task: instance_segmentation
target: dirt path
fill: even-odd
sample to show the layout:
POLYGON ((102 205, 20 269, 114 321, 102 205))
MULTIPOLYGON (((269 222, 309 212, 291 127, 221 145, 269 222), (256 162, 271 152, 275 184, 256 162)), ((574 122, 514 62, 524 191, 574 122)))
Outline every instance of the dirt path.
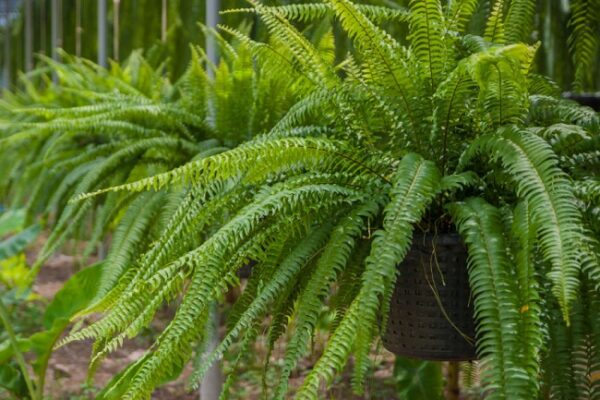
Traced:
MULTIPOLYGON (((74 342, 55 351, 49 362, 46 385, 46 392, 54 399, 66 400, 93 399, 95 394, 101 388, 116 374, 129 364, 141 357, 144 351, 150 344, 152 339, 148 336, 124 342, 123 346, 110 355, 100 366, 91 385, 86 384, 86 380, 92 345, 91 341, 74 342)), ((76 270, 77 260, 70 256, 60 254, 51 258, 41 270, 34 287, 35 292, 49 301, 76 270)), ((153 399, 162 400, 172 399, 177 400, 197 399, 199 397, 194 393, 186 393, 185 388, 186 380, 190 373, 187 369, 179 379, 162 387, 153 395, 153 399)), ((33 253, 27 258, 34 258, 33 253)))
MULTIPOLYGON (((55 351, 50 359, 46 387, 46 391, 53 399, 72 400, 93 399, 98 391, 116 374, 126 366, 140 357, 159 331, 172 316, 173 310, 168 309, 159 313, 156 322, 147 332, 132 340, 125 342, 123 346, 110 355, 99 367, 91 385, 86 384, 89 360, 92 345, 90 341, 75 342, 55 351)), ((350 373, 346 373, 336 382, 330 390, 324 390, 323 398, 345 400, 372 399, 382 399, 391 400, 395 399, 392 374, 393 364, 393 355, 383 350, 376 355, 375 372, 367 382, 367 396, 353 396, 350 389, 350 373)), ((63 284, 76 270, 77 260, 73 257, 61 254, 51 258, 42 269, 34 287, 34 291, 49 301, 63 284)), ((261 399, 261 384, 262 360, 267 353, 265 343, 258 341, 255 347, 256 361, 244 366, 235 372, 240 376, 240 383, 233 388, 233 399, 254 400, 261 399)), ((198 399, 197 392, 187 393, 185 387, 192 368, 188 365, 181 376, 176 380, 161 387, 151 397, 157 400, 179 400, 198 399)), ((316 360, 308 358, 301 361, 299 369, 291 378, 290 385, 291 390, 300 386, 316 360)), ((282 343, 275 349, 272 359, 275 365, 284 352, 284 347, 282 343)), ((317 338, 317 351, 323 340, 317 338)), ((31 253, 28 258, 35 257, 31 253)))

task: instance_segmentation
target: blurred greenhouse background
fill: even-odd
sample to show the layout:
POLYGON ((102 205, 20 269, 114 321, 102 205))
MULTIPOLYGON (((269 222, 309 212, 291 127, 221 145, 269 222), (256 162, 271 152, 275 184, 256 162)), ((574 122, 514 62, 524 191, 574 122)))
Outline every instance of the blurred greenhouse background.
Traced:
MULTIPOLYGON (((3 67, 2 86, 7 87, 15 83, 21 72, 31 70, 40 57, 60 57, 55 49, 59 48, 70 54, 97 61, 103 66, 107 59, 118 61, 137 49, 145 49, 147 58, 157 63, 166 62, 169 78, 176 79, 183 72, 190 56, 189 43, 201 43, 204 39, 199 24, 207 21, 206 10, 210 8, 222 10, 245 7, 249 4, 244 0, 0 0, 0 15, 2 50, 0 61, 3 67)), ((567 92, 594 92, 600 90, 600 81, 598 49, 594 50, 597 56, 590 60, 575 60, 569 49, 573 34, 572 25, 569 20, 573 12, 572 0, 544 0, 537 2, 536 27, 531 39, 541 41, 541 47, 536 59, 538 72, 551 77, 567 92), (574 79, 578 73, 581 79, 574 79)), ((394 7, 407 7, 410 0, 371 0, 364 3, 394 7)), ((225 13, 218 18, 229 26, 237 26, 243 18, 241 14, 225 13)), ((474 18, 471 24, 476 26, 480 21, 483 29, 484 16, 489 12, 490 2, 483 1, 479 9, 480 18, 474 18)), ((288 4, 293 2, 286 0, 263 1, 267 5, 288 4)), ((597 32, 597 26, 588 26, 591 33, 597 32)), ((337 40, 345 40, 338 31, 337 40)))
MULTIPOLYGON (((190 56, 189 44, 203 41, 199 23, 205 22, 207 7, 215 5, 221 9, 243 6, 244 2, 239 0, 210 1, 198 0, 12 0, 1 0, 0 5, 0 15, 2 46, 1 63, 3 67, 2 86, 7 87, 15 83, 20 73, 31 70, 40 57, 61 57, 55 49, 59 48, 70 54, 97 61, 104 66, 108 60, 120 61, 136 49, 145 49, 149 58, 158 63, 166 60, 169 76, 174 79, 182 73, 190 56)), ((235 24, 241 16, 223 16, 224 21, 235 24)))

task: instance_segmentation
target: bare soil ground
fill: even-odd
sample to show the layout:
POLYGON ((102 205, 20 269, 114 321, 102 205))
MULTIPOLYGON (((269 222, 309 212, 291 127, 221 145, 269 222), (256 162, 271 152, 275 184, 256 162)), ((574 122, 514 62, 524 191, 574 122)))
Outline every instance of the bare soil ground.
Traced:
MULTIPOLYGON (((98 369, 91 384, 86 384, 91 343, 87 341, 72 343, 55 351, 50 361, 46 387, 46 391, 52 399, 69 400, 93 399, 98 390, 127 365, 141 356, 161 327, 164 327, 172 313, 172 308, 162 311, 153 325, 146 334, 127 342, 104 361, 98 369)), ((323 399, 357 400, 362 399, 395 399, 392 373, 393 365, 393 356, 383 349, 379 349, 375 355, 375 371, 366 384, 366 396, 356 396, 352 394, 350 386, 350 374, 348 370, 329 389, 323 388, 323 399)), ((261 399, 261 375, 267 351, 266 340, 259 340, 254 349, 255 355, 250 362, 245 363, 233 372, 241 378, 231 391, 231 398, 254 400, 261 399)), ((76 271, 77 259, 66 255, 55 255, 43 268, 33 289, 44 298, 50 300, 63 284, 76 271)), ((153 399, 176 400, 199 399, 197 392, 188 393, 185 386, 192 369, 189 365, 178 379, 163 386, 154 393, 153 399)), ((289 383, 292 391, 301 385, 303 379, 311 370, 316 358, 303 359, 289 383)), ((276 366, 284 351, 284 343, 276 346, 271 358, 272 365, 276 366)), ((317 355, 322 348, 323 337, 315 340, 315 348, 317 355)))
MULTIPOLYGON (((92 346, 92 341, 83 341, 71 343, 55 351, 50 359, 45 389, 48 395, 53 399, 68 400, 93 399, 95 394, 115 375, 130 363, 141 357, 144 351, 151 343, 151 334, 125 342, 123 346, 109 356, 100 366, 94 376, 92 382, 87 383, 88 368, 92 346)), ((45 299, 51 300, 57 291, 61 288, 65 281, 77 271, 78 261, 75 257, 59 254, 50 259, 42 268, 34 286, 34 291, 45 299)), ((194 393, 189 393, 184 389, 192 368, 188 367, 178 380, 169 383, 158 389, 153 396, 154 399, 168 399, 179 400, 198 399, 198 395, 194 393)), ((28 255, 28 259, 35 259, 35 251, 28 255)))

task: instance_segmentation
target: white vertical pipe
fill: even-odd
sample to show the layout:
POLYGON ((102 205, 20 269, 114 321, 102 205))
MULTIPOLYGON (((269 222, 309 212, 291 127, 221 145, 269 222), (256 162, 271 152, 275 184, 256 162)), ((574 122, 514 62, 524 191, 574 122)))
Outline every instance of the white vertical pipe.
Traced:
MULTIPOLYGON (((223 378, 221 365, 220 361, 216 361, 211 367, 205 375, 200 385, 200 400, 218 400, 223 386, 223 378)), ((220 341, 218 332, 219 322, 218 307, 212 303, 209 318, 207 344, 204 352, 209 355, 218 345, 220 341)), ((206 25, 209 29, 216 28, 218 21, 220 5, 218 0, 206 0, 206 25)), ((218 62, 218 54, 215 39, 211 35, 207 35, 206 40, 206 53, 209 61, 215 64, 218 62)), ((213 70, 208 66, 207 71, 209 78, 213 76, 213 70)), ((209 112, 213 108, 209 103, 209 112)))
MULTIPOLYGON (((209 78, 214 78, 214 73, 211 64, 217 65, 218 61, 218 51, 215 37, 209 32, 207 32, 206 37, 205 47, 207 59, 207 74, 209 78)), ((208 30, 216 29, 219 21, 220 0, 206 0, 206 9, 205 24, 208 30)), ((207 113, 208 125, 212 124, 215 120, 215 112, 214 105, 208 102, 207 106, 208 108, 207 113)))
MULTIPOLYGON (((218 400, 223 387, 223 375, 220 361, 215 361, 212 366, 208 369, 201 382, 200 387, 200 400, 218 400)), ((220 341, 218 330, 220 321, 217 305, 213 302, 210 306, 207 330, 207 336, 205 340, 204 357, 210 355, 217 347, 220 341)))
POLYGON ((107 7, 106 0, 98 0, 97 24, 98 24, 98 64, 102 67, 107 67, 107 25, 106 27, 107 19, 107 7))
POLYGON ((25 0, 24 3, 25 30, 24 35, 24 57, 25 71, 31 71, 33 68, 33 29, 32 0, 25 0))
POLYGON ((11 10, 10 5, 10 0, 4 0, 3 4, 4 6, 5 29, 4 36, 4 59, 3 78, 4 88, 10 88, 11 66, 11 48, 10 43, 11 39, 10 34, 11 34, 10 13, 11 10))
MULTIPOLYGON (((206 0, 206 25, 209 29, 213 29, 217 27, 219 16, 220 0, 206 0)), ((206 38, 206 53, 209 61, 215 64, 218 62, 218 55, 216 42, 214 38, 209 34, 206 38)), ((208 69, 209 76, 212 76, 212 71, 208 69)))

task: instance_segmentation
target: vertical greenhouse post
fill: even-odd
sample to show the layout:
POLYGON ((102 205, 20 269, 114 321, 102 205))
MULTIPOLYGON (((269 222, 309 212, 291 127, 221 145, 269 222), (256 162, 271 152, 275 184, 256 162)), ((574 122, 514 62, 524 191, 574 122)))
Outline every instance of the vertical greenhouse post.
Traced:
POLYGON ((107 67, 107 25, 106 27, 107 19, 107 7, 106 0, 98 0, 97 25, 98 23, 98 64, 102 67, 107 67))
POLYGON ((11 73, 10 62, 11 58, 10 37, 10 0, 4 0, 3 4, 4 18, 4 60, 3 79, 4 87, 7 88, 10 86, 10 79, 11 73))
POLYGON ((81 23, 81 0, 76 0, 75 9, 76 17, 75 40, 75 50, 76 56, 81 57, 81 42, 83 29, 81 23))
POLYGON ((59 56, 58 49, 62 46, 61 31, 61 24, 62 20, 61 13, 61 0, 51 0, 51 32, 52 54, 52 59, 58 62, 59 56))
POLYGON ((119 42, 120 34, 120 18, 119 14, 120 8, 120 0, 113 0, 113 60, 119 61, 120 57, 119 52, 120 54, 120 40, 119 42))
POLYGON ((161 21, 161 41, 166 44, 167 38, 167 33, 168 17, 167 4, 167 0, 162 0, 161 21))
POLYGON ((33 31, 32 0, 25 0, 24 3, 25 30, 24 35, 25 42, 24 45, 24 64, 26 71, 31 71, 33 68, 33 31))
MULTIPOLYGON (((61 15, 61 7, 60 0, 51 0, 51 36, 52 58, 55 61, 59 61, 59 56, 58 49, 62 46, 61 31, 60 31, 62 19, 61 15)), ((53 80, 56 84, 58 78, 57 77, 56 72, 53 72, 53 80)))
MULTIPOLYGON (((212 29, 216 28, 218 22, 220 3, 219 5, 219 0, 207 0, 206 5, 206 24, 207 28, 212 29)), ((218 60, 217 48, 215 39, 209 34, 206 38, 206 52, 208 60, 213 63, 216 64, 218 60)), ((206 69, 210 77, 212 74, 212 69, 206 69)))
MULTIPOLYGON (((200 400, 218 400, 223 384, 223 377, 221 369, 221 364, 218 360, 211 367, 205 375, 200 385, 200 400)), ((210 307, 209 322, 207 328, 207 336, 205 349, 205 355, 210 354, 218 346, 219 340, 218 327, 219 329, 219 317, 217 304, 213 303, 210 307)), ((206 0, 206 25, 209 29, 213 29, 217 26, 220 6, 219 0, 206 0)), ((209 34, 206 38, 206 53, 209 61, 216 64, 218 60, 217 48, 214 37, 209 34)), ((207 65, 207 73, 212 77, 212 69, 207 65)), ((214 108, 209 105, 211 111, 214 108)))
POLYGON ((46 28, 47 24, 46 11, 46 1, 41 1, 40 6, 40 41, 41 47, 40 45, 40 50, 42 54, 46 55, 47 35, 46 28))

